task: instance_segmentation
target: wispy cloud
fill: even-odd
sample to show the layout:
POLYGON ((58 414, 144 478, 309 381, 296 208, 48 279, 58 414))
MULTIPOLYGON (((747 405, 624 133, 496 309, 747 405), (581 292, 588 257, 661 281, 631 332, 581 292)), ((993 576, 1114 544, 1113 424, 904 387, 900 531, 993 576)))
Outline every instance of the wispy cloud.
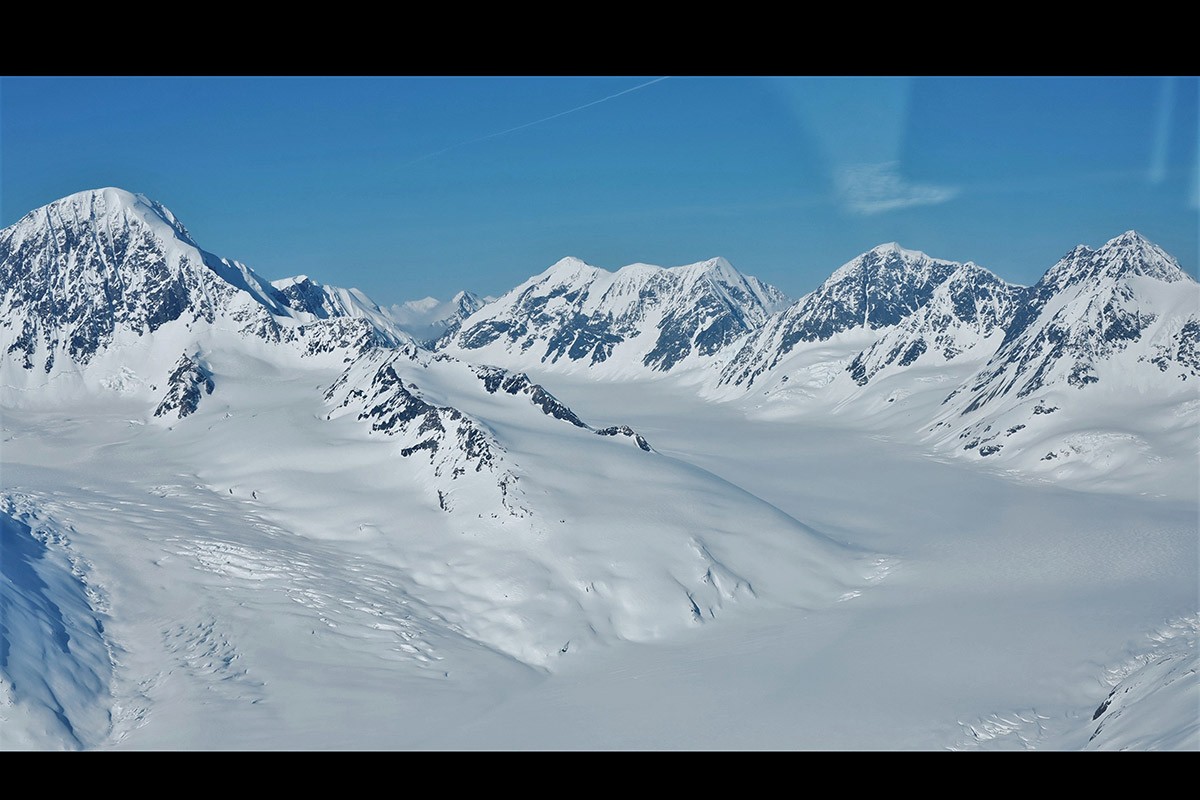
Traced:
POLYGON ((943 203, 955 197, 960 191, 957 187, 910 183, 900 174, 898 161, 890 161, 870 164, 859 164, 843 169, 838 177, 838 190, 842 201, 852 212, 864 215, 871 215, 910 207, 943 203))
POLYGON ((404 165, 408 166, 435 157, 457 148, 510 134, 540 124, 574 113, 581 111, 666 80, 669 76, 662 76, 607 96, 551 115, 502 130, 460 142, 419 157, 404 165))

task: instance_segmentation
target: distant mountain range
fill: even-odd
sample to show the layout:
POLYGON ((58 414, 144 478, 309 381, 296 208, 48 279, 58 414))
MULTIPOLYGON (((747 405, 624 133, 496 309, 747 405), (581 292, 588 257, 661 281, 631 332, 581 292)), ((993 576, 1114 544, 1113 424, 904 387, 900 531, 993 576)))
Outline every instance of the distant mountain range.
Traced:
MULTIPOLYGON (((1094 409, 1132 407, 1139 397, 1190 399, 1200 381, 1200 299, 1195 282, 1170 255, 1132 230, 1094 250, 1080 245, 1057 263, 1032 287, 1013 286, 977 264, 946 261, 892 243, 875 247, 835 270, 816 290, 793 302, 774 287, 739 272, 721 258, 669 269, 639 263, 610 272, 567 257, 494 300, 463 291, 446 304, 429 298, 384 309, 358 290, 325 285, 304 275, 268 282, 245 265, 203 251, 169 210, 149 198, 111 188, 72 195, 32 212, 0 234, 0 342, 5 358, 4 397, 18 404, 39 387, 112 384, 114 369, 151 357, 168 393, 154 403, 161 414, 189 414, 214 388, 195 337, 201 329, 231 331, 248 340, 282 346, 297 357, 378 362, 377 352, 398 349, 410 362, 441 354, 470 363, 549 375, 564 372, 601 380, 634 380, 680 374, 706 396, 727 401, 761 391, 776 406, 822 402, 832 408, 872 407, 885 392, 890 402, 949 380, 935 415, 905 423, 942 450, 1004 460, 1039 437, 1051 413, 1086 420, 1094 409)), ((1069 457, 1071 446, 1038 439, 1038 462, 1069 457)), ((380 381, 378 366, 362 380, 380 381)))

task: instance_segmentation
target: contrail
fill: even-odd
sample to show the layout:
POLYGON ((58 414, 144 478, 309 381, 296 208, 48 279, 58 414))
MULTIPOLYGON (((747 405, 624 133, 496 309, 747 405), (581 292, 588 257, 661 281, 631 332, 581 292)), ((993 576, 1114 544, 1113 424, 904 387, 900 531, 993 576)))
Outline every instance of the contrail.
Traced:
POLYGON ((644 88, 667 79, 672 76, 662 76, 652 80, 576 107, 536 120, 503 130, 454 144, 440 150, 429 153, 404 164, 408 166, 439 155, 460 147, 505 135, 564 116, 583 110, 644 88))

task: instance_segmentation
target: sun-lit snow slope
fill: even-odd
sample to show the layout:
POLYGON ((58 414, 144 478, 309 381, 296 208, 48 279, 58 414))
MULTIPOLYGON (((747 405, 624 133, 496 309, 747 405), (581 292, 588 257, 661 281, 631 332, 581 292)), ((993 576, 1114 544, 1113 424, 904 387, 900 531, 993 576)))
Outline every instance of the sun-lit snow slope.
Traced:
POLYGON ((101 619, 106 606, 103 594, 88 582, 88 564, 73 551, 70 535, 42 519, 26 504, 6 493, 0 500, 0 751, 38 747, 79 748, 101 744, 110 733, 112 706, 110 683, 114 664, 101 619))
POLYGON ((130 389, 162 383, 182 354, 193 356, 205 336, 226 334, 267 346, 283 344, 306 356, 351 352, 398 341, 396 336, 378 329, 365 316, 333 317, 293 307, 293 300, 243 265, 202 251, 171 212, 153 200, 118 189, 108 188, 75 194, 33 211, 0 234, 0 397, 7 406, 37 403, 113 387, 130 389))
POLYGON ((693 629, 563 666, 546 685, 525 688, 492 709, 431 739, 430 747, 753 749, 875 749, 1151 747, 1198 750, 1196 697, 1200 680, 1192 670, 1200 563, 1196 484, 1176 497, 1149 497, 1131 493, 1092 493, 1014 481, 926 457, 910 446, 881 439, 839 416, 770 419, 738 417, 733 406, 685 399, 660 382, 636 386, 588 384, 581 378, 538 376, 588 418, 616 408, 661 451, 712 471, 793 514, 802 508, 817 528, 870 549, 895 554, 887 579, 860 596, 817 613, 774 611, 733 626, 693 629), (1088 740, 1105 716, 1091 719, 1115 685, 1131 704, 1092 741, 1088 740), (1156 643, 1173 636, 1169 650, 1156 643))
POLYGON ((542 364, 563 372, 585 372, 604 378, 626 378, 708 363, 721 351, 761 325, 788 300, 779 290, 741 273, 722 258, 668 269, 639 263, 610 272, 567 257, 464 319, 460 331, 443 344, 444 351, 473 361, 523 369, 542 364))
MULTIPOLYGON (((156 417, 139 399, 113 393, 81 406, 9 411, 4 418, 4 492, 77 531, 73 545, 95 565, 90 578, 108 597, 105 639, 122 653, 108 712, 125 720, 108 731, 89 729, 90 740, 141 746, 372 746, 358 720, 376 718, 386 674, 405 685, 462 677, 464 697, 480 690, 473 678, 495 661, 518 683, 530 666, 549 670, 627 642, 647 641, 689 628, 731 624, 782 608, 819 609, 863 591, 883 574, 879 555, 837 543, 708 471, 639 446, 636 435, 600 435, 620 417, 577 418, 564 402, 519 375, 480 368, 443 356, 381 351, 346 366, 302 360, 284 364, 226 343, 207 352, 207 373, 219 388, 187 416, 156 417), (362 402, 342 403, 355 387, 363 388, 362 402), (382 374, 404 382, 384 386, 374 382, 382 374)), ((72 746, 66 738, 20 728, 17 737, 40 746, 72 746)), ((19 693, 17 705, 47 706, 49 701, 19 693)), ((385 739, 391 747, 420 735, 412 732, 385 739)))

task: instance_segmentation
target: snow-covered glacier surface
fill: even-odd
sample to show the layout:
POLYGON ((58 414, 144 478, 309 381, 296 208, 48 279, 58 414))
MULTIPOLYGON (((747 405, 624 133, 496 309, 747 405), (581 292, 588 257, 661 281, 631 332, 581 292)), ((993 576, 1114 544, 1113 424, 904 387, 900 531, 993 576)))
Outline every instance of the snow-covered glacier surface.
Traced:
POLYGON ((856 258, 795 304, 720 259, 669 269, 636 265, 610 273, 568 258, 493 302, 469 296, 403 319, 358 293, 301 276, 272 282, 200 248, 165 206, 118 189, 79 193, 38 210, 0 233, 0 749, 1200 749, 1200 692, 1196 656, 1199 568, 1197 286, 1168 255, 1133 232, 1069 254, 1034 287, 1013 287, 986 270, 886 244, 856 258))

